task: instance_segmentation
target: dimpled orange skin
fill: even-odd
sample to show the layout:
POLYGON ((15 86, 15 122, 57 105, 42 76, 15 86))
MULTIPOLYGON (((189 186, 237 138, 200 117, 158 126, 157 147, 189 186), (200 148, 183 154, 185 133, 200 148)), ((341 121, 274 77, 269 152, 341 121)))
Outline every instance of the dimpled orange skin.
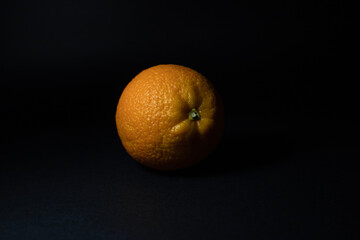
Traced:
POLYGON ((148 167, 159 170, 178 170, 194 165, 206 157, 215 147, 221 137, 223 129, 223 107, 219 96, 211 83, 201 74, 187 67, 171 64, 153 66, 142 71, 126 86, 118 102, 116 114, 116 122, 118 133, 122 143, 126 150, 135 160, 148 167), (199 115, 194 120, 188 115, 193 109, 199 115))

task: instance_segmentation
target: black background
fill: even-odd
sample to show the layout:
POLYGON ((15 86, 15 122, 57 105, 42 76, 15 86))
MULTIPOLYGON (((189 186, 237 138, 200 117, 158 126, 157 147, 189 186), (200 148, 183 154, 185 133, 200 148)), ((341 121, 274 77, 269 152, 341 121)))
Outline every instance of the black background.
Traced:
POLYGON ((351 59, 353 48, 348 8, 339 1, 313 1, 309 4, 302 1, 175 1, 4 1, 2 5, 1 75, 0 230, 0 239, 18 239, 359 239, 358 191, 359 185, 358 110, 355 65, 351 59), (188 66, 204 74, 216 86, 223 98, 226 112, 226 126, 224 136, 216 151, 202 164, 180 172, 164 173, 150 170, 139 165, 127 155, 116 133, 114 118, 117 101, 127 83, 141 70, 162 63, 173 63, 188 66))

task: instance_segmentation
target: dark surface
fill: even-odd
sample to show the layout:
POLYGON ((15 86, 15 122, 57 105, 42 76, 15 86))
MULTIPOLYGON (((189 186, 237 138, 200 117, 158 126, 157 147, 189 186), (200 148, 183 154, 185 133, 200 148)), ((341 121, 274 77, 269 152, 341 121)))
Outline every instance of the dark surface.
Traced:
POLYGON ((5 24, 2 41, 0 103, 1 110, 0 193, 0 239, 12 240, 25 239, 280 239, 359 239, 359 201, 358 192, 360 180, 359 156, 358 95, 353 79, 357 79, 351 56, 352 48, 349 13, 339 1, 320 1, 309 4, 293 1, 248 1, 222 1, 218 3, 181 3, 126 1, 6 1, 1 4, 5 12, 5 24), (223 97, 226 113, 226 125, 223 139, 213 154, 198 166, 177 172, 158 172, 140 166, 126 153, 116 133, 114 118, 117 101, 125 85, 142 69, 161 63, 174 63, 189 66, 201 72, 212 81, 223 97))

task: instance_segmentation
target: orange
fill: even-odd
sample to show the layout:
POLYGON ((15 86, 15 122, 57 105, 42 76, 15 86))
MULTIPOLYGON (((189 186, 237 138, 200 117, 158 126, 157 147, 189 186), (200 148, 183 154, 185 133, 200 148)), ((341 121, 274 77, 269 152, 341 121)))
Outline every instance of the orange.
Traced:
POLYGON ((188 167, 197 163, 206 157, 215 147, 221 137, 223 129, 223 109, 221 100, 213 85, 200 73, 187 67, 171 64, 153 66, 142 71, 128 84, 122 93, 117 106, 116 117, 116 123, 119 136, 125 149, 135 160, 148 167, 160 170, 175 170, 188 167))

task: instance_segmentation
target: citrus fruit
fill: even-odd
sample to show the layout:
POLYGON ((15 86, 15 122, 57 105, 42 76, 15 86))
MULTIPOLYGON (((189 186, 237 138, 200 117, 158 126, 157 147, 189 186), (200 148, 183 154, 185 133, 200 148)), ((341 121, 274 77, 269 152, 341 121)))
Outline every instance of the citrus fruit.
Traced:
POLYGON ((155 66, 142 71, 125 87, 118 102, 115 119, 119 136, 125 149, 135 160, 148 167, 160 170, 175 170, 185 168, 195 164, 202 160, 213 150, 220 139, 223 129, 223 109, 221 100, 213 85, 201 74, 190 68, 183 66, 171 64, 164 64, 155 66))

